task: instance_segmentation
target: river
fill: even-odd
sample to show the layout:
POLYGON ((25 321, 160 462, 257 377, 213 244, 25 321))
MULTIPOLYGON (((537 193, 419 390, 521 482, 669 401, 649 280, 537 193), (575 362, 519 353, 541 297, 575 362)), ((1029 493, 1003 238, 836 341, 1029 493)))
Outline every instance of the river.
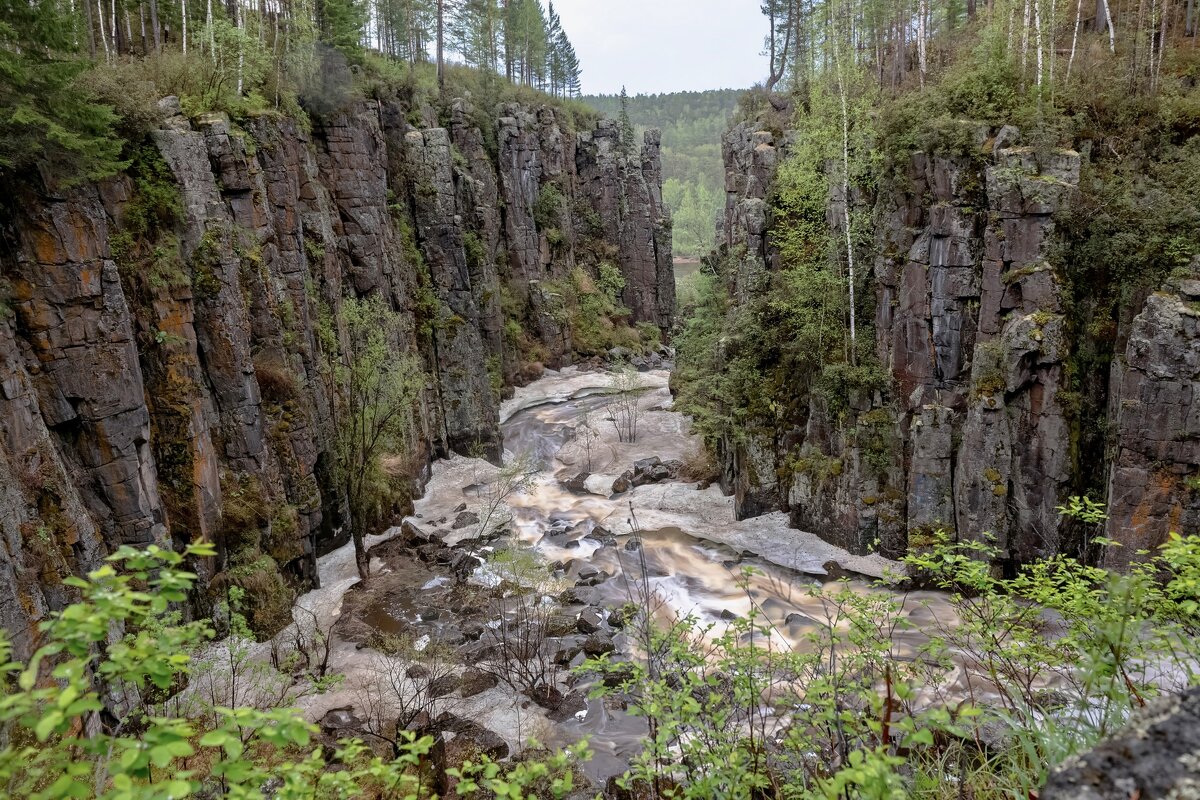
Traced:
MULTIPOLYGON (((483 549, 523 546, 572 582, 582 570, 602 576, 577 589, 582 607, 608 609, 632 599, 629 577, 643 576, 664 617, 692 616, 717 631, 753 609, 770 623, 774 647, 799 648, 827 611, 819 593, 809 590, 828 581, 827 566, 858 576, 848 585, 863 592, 871 588, 870 579, 901 567, 877 555, 855 556, 803 531, 792 529, 782 511, 737 522, 732 501, 715 485, 702 488, 678 478, 613 493, 613 483, 638 460, 688 461, 701 447, 685 416, 673 410, 666 371, 641 373, 637 440, 622 443, 608 411, 613 381, 609 373, 568 368, 520 388, 501 407, 506 463, 528 463, 529 482, 503 502, 509 538, 483 549), (589 439, 582 435, 586 426, 595 432, 589 439)), ((598 781, 622 771, 645 731, 641 722, 592 699, 577 713, 556 720, 502 686, 456 704, 453 711, 502 735, 515 751, 531 736, 549 744, 565 744, 586 734, 596 755, 586 771, 598 781)), ((469 546, 479 532, 469 526, 455 529, 451 522, 465 511, 480 512, 500 470, 484 461, 457 456, 434 464, 430 481, 410 521, 448 544, 469 546)), ((381 629, 445 631, 454 615, 441 614, 440 627, 421 626, 422 604, 444 607, 453 603, 442 579, 421 571, 399 575, 408 567, 388 559, 374 563, 380 581, 359 620, 381 629)), ((369 678, 370 649, 343 636, 335 640, 334 671, 348 675, 346 688, 302 702, 311 719, 355 703, 354 684, 369 678)), ((300 598, 300 604, 331 620, 341 614, 346 593, 356 582, 352 553, 344 547, 320 560, 323 588, 300 598)), ((897 649, 914 651, 925 640, 921 630, 951 619, 945 599, 933 592, 905 594, 906 613, 917 624, 896 642, 897 649)), ((471 580, 487 584, 489 566, 483 564, 471 580)), ((385 543, 400 532, 395 528, 370 543, 385 543)), ((630 644, 618 630, 613 637, 619 650, 630 644)))

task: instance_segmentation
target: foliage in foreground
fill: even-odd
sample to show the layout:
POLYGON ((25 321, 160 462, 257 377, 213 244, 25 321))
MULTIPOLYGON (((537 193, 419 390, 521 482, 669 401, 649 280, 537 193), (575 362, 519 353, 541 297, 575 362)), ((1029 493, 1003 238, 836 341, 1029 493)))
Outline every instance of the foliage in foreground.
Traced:
MULTIPOLYGON (((1033 565, 1014 578, 997 578, 990 569, 987 544, 942 542, 909 560, 909 568, 943 592, 935 597, 839 582, 796 595, 788 646, 755 600, 750 573, 742 577, 753 611, 720 633, 690 617, 664 627, 648 579, 632 597, 641 608, 628 625, 639 655, 634 660, 593 659, 582 671, 604 674, 603 688, 648 722, 645 747, 621 782, 644 797, 699 798, 1028 798, 1044 782, 1049 769, 1113 731, 1152 696, 1197 682, 1200 651, 1200 537, 1176 537, 1127 575, 1116 575, 1060 556, 1033 565)), ((183 568, 187 559, 212 557, 211 546, 200 544, 180 553, 123 548, 86 579, 69 580, 82 598, 42 625, 43 645, 27 663, 0 666, 0 794, 33 798, 176 798, 197 795, 243 798, 432 797, 431 738, 402 735, 391 758, 381 758, 360 741, 344 741, 332 750, 314 745, 315 729, 285 705, 296 697, 285 692, 274 705, 234 694, 226 707, 212 689, 212 663, 192 659, 213 635, 208 622, 182 622, 172 609, 184 601, 196 578, 183 568)), ((486 761, 449 768, 460 796, 563 797, 573 791, 573 764, 587 753, 583 746, 508 766, 486 761)), ((1078 500, 1065 512, 1093 523, 1101 510, 1078 500)), ((0 661, 7 661, 12 648, 0 639, 0 661)))
MULTIPOLYGON (((632 663, 598 659, 584 666, 606 676, 601 693, 629 696, 632 710, 648 719, 648 742, 624 782, 654 798, 1020 798, 1034 797, 1052 768, 1116 730, 1155 694, 1182 689, 1200 679, 1200 537, 1176 537, 1127 575, 1117 575, 1061 556, 1041 561, 1011 580, 994 576, 989 545, 943 541, 908 560, 909 569, 946 595, 870 590, 845 581, 797 593, 787 624, 772 624, 754 596, 750 573, 741 578, 753 611, 721 632, 691 616, 664 629, 647 623, 659 610, 648 592, 634 598, 644 611, 635 629, 644 658, 632 663)), ((1083 517, 1103 512, 1077 500, 1064 513, 1083 517)))
MULTIPOLYGON (((163 800, 197 795, 287 800, 346 797, 432 798, 427 762, 433 738, 410 735, 396 748, 397 757, 383 760, 360 741, 345 740, 330 752, 314 744, 315 729, 296 710, 251 704, 225 707, 189 695, 213 665, 193 662, 192 656, 213 636, 207 621, 181 622, 173 609, 184 602, 197 577, 184 569, 186 559, 214 557, 212 546, 198 543, 180 554, 153 547, 140 551, 124 546, 86 579, 67 580, 82 597, 42 625, 43 645, 26 664, 10 662, 12 647, 0 633, 0 796, 48 800, 95 797, 110 800, 163 800)), ((532 787, 558 798, 572 791, 571 762, 586 751, 580 748, 507 768, 485 760, 456 768, 461 796, 482 791, 501 797, 521 797, 532 787)))

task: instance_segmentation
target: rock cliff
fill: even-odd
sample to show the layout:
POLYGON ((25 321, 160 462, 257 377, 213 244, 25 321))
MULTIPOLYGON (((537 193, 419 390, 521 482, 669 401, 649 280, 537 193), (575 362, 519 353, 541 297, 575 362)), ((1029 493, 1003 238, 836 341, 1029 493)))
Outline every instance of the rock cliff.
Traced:
MULTIPOLYGON (((334 480, 333 405, 325 373, 339 337, 338 312, 343 297, 382 294, 406 322, 407 337, 394 345, 420 355, 427 371, 415 455, 399 468, 414 493, 429 457, 456 451, 501 456, 497 408, 503 386, 572 359, 573 349, 555 286, 577 268, 594 273, 604 260, 621 269, 631 321, 669 330, 674 304, 669 217, 662 207, 658 134, 649 132, 640 155, 622 156, 612 122, 578 134, 554 107, 503 106, 487 126, 466 100, 442 110, 447 128, 421 123, 438 115, 391 101, 362 101, 307 128, 284 117, 266 116, 237 125, 220 114, 187 120, 172 97, 165 99, 161 125, 139 149, 128 172, 101 183, 57 192, 24 187, 9 201, 0 231, 0 601, 0 623, 15 639, 19 658, 28 654, 39 618, 69 600, 61 579, 93 569, 119 545, 177 544, 202 537, 217 541, 222 556, 198 567, 207 591, 196 602, 201 611, 221 587, 236 584, 287 607, 293 589, 315 582, 315 554, 347 538, 343 496, 334 480)), ((262 630, 278 623, 265 613, 255 619, 262 630)))
MULTIPOLYGON (((1195 532, 1200 509, 1192 483, 1200 465, 1196 417, 1200 354, 1197 321, 1200 281, 1177 277, 1147 297, 1144 292, 1123 301, 1113 361, 1103 375, 1079 377, 1080 354, 1093 334, 1079 320, 1090 287, 1065 287, 1062 258, 1066 236, 1057 220, 1078 198, 1082 155, 1072 150, 1022 147, 1018 130, 963 124, 967 148, 912 152, 898 159, 870 192, 855 192, 847 199, 831 186, 827 214, 829 229, 839 231, 846 201, 870 218, 872 234, 859 255, 869 272, 860 285, 873 308, 864 324, 887 387, 849 393, 837 418, 814 391, 795 414, 730 431, 716 442, 724 487, 736 495, 738 513, 743 517, 783 508, 795 524, 859 553, 874 548, 894 557, 927 543, 938 528, 972 540, 990 534, 1003 562, 1022 562, 1060 552, 1080 552, 1085 543, 1056 509, 1085 488, 1107 485, 1108 535, 1124 543, 1103 556, 1115 568, 1165 540, 1169 531, 1195 532), (1109 470, 1086 448, 1087 431, 1093 431, 1109 470), (1106 419, 1083 419, 1082 406, 1108 410, 1106 419)), ((726 205, 720 228, 721 267, 732 311, 767 292, 781 267, 772 227, 772 193, 777 167, 789 154, 789 137, 743 122, 725 135, 726 205)))

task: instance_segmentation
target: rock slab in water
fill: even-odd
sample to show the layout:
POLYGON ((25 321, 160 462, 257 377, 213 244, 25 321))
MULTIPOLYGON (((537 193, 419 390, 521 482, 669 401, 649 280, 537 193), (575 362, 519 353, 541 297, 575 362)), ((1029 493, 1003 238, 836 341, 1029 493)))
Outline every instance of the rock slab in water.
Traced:
POLYGON ((1197 800, 1200 796, 1200 687, 1196 687, 1183 694, 1157 701, 1139 715, 1124 729, 1089 752, 1069 761, 1053 773, 1040 796, 1042 800, 1168 800, 1197 800))
POLYGON ((649 457, 635 462, 632 468, 622 473, 614 482, 612 486, 612 492, 617 495, 633 488, 676 478, 682 465, 681 461, 673 460, 664 462, 658 457, 649 457))

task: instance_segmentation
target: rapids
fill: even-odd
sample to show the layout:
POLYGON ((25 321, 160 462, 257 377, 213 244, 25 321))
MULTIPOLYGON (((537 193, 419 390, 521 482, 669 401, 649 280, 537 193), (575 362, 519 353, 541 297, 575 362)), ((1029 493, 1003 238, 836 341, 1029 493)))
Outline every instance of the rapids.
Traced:
MULTIPOLYGON (((532 474, 525 489, 505 499, 512 543, 530 548, 546 563, 573 577, 583 565, 611 576, 586 590, 585 605, 613 608, 633 599, 629 578, 644 575, 663 617, 691 615, 720 633, 732 618, 747 616, 753 608, 772 625, 773 647, 805 648, 804 634, 825 618, 826 606, 810 589, 828 582, 827 566, 857 576, 848 585, 862 592, 871 587, 870 580, 902 568, 878 555, 854 556, 810 533, 790 528, 785 514, 778 512, 738 522, 732 502, 715 485, 702 489, 678 479, 655 483, 612 494, 613 482, 638 459, 686 460, 701 447, 685 416, 673 410, 666 372, 641 373, 639 436, 634 443, 621 442, 605 408, 612 388, 609 374, 567 368, 518 389, 501 408, 506 463, 522 459, 532 474), (589 462, 581 431, 587 424, 595 431, 589 462), (564 484, 581 473, 589 473, 569 490, 564 484)), ((594 757, 584 770, 599 781, 623 771, 645 732, 643 721, 593 699, 575 715, 553 722, 544 711, 502 685, 457 704, 453 713, 472 719, 503 736, 516 752, 532 737, 547 745, 562 745, 589 735, 594 757)), ((470 546, 474 528, 453 529, 449 524, 464 507, 479 512, 487 487, 496 481, 500 469, 482 460, 457 456, 435 463, 423 498, 417 501, 411 522, 451 545, 470 546)), ((352 552, 347 546, 320 560, 322 588, 303 596, 298 603, 328 620, 341 614, 344 595, 357 580, 352 552)), ((311 719, 354 703, 353 685, 368 678, 369 647, 335 639, 334 670, 348 676, 342 689, 301 701, 311 719)), ((362 618, 372 627, 388 632, 404 628, 414 618, 415 604, 443 602, 443 582, 434 579, 413 596, 378 595, 362 618)), ((943 597, 930 591, 904 594, 905 611, 915 628, 898 633, 894 642, 900 653, 915 652, 926 638, 920 631, 950 621, 953 616, 943 597)), ((952 691, 967 678, 959 671, 941 687, 952 691)), ((473 581, 487 583, 487 564, 477 569, 473 581)), ((623 633, 613 637, 619 650, 631 648, 623 633)), ((377 545, 400 533, 395 528, 370 542, 377 545)), ((373 570, 387 573, 390 568, 377 561, 373 570)))

